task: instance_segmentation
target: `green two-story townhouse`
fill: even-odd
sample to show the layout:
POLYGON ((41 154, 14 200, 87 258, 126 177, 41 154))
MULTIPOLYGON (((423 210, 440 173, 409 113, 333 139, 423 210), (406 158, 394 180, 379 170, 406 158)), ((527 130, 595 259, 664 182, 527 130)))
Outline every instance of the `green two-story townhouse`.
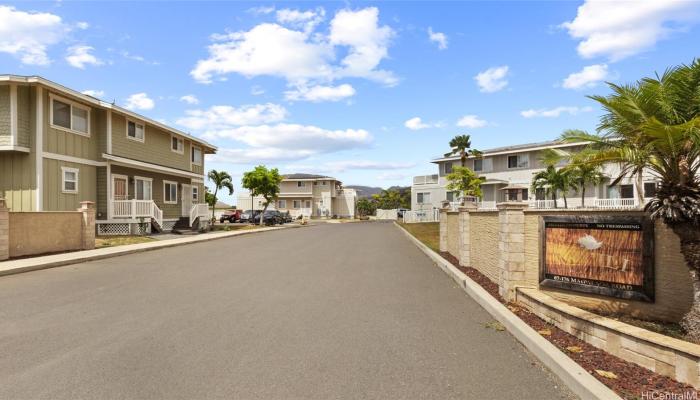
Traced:
POLYGON ((204 155, 216 153, 216 147, 200 139, 134 112, 65 87, 38 76, 0 75, 0 197, 5 198, 11 211, 22 212, 51 211, 74 211, 82 200, 95 202, 99 234, 129 234, 152 230, 167 231, 176 226, 191 226, 205 220, 208 213, 204 201, 204 155))

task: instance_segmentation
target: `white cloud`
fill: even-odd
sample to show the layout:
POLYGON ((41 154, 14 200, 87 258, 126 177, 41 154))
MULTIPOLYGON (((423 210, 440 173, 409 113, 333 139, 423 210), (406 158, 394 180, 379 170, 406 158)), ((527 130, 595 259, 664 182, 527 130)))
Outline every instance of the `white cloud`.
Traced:
POLYGON ((290 26, 296 28, 301 28, 306 31, 312 31, 316 26, 322 22, 325 16, 325 10, 320 7, 315 10, 302 11, 290 9, 281 9, 276 11, 276 20, 281 24, 290 26))
POLYGON ((188 94, 190 95, 185 95, 181 97, 180 96, 180 101, 182 101, 188 104, 193 105, 199 104, 199 99, 194 95, 188 94))
POLYGON ((432 126, 430 124, 424 123, 420 117, 414 117, 410 119, 406 121, 405 120, 404 126, 409 129, 414 130, 419 130, 429 128, 432 126))
POLYGON ((139 93, 133 94, 129 96, 126 102, 125 108, 132 110, 149 110, 154 108, 155 104, 154 100, 148 97, 147 93, 139 93))
POLYGON ((62 41, 66 34, 71 29, 63 23, 61 17, 50 13, 30 12, 19 11, 10 6, 0 6, 0 52, 11 54, 18 57, 24 65, 48 65, 51 61, 47 53, 48 47, 62 41))
POLYGON ((219 147, 216 154, 207 157, 208 162, 239 164, 251 164, 270 163, 294 161, 310 157, 315 154, 313 151, 301 150, 290 150, 279 148, 223 148, 219 147))
POLYGON ((211 132, 228 129, 234 126, 268 124, 283 121, 287 115, 287 110, 282 106, 270 103, 265 104, 247 105, 237 107, 222 105, 213 106, 206 110, 186 110, 186 116, 177 120, 178 124, 192 130, 198 131, 211 132))
POLYGON ((105 92, 102 90, 85 90, 80 93, 87 95, 97 98, 100 98, 104 96, 105 92))
POLYGON ((596 86, 600 82, 604 80, 608 77, 608 66, 605 64, 594 64, 596 65, 585 66, 581 71, 573 73, 563 80, 562 87, 569 89, 576 89, 592 87, 596 86))
POLYGON ((84 30, 88 29, 90 25, 89 24, 88 22, 81 21, 75 24, 78 29, 84 30))
POLYGON ((653 1, 595 1, 587 0, 578 8, 576 18, 560 25, 568 31, 571 37, 580 41, 577 47, 578 54, 585 59, 599 56, 608 57, 612 62, 637 54, 653 47, 658 41, 668 38, 670 34, 680 30, 687 24, 697 19, 699 2, 691 1, 675 0, 653 1))
POLYGON ((148 60, 144 57, 136 54, 133 54, 125 50, 123 50, 118 53, 123 57, 123 58, 134 61, 141 62, 145 64, 152 65, 159 65, 160 63, 161 62, 148 60))
MULTIPOLYGON (((209 56, 197 62, 191 74, 196 81, 209 84, 216 79, 224 79, 227 74, 236 73, 249 77, 265 75, 280 77, 295 85, 310 82, 327 82, 346 77, 357 77, 376 80, 388 85, 395 84, 397 80, 391 72, 378 69, 379 63, 388 56, 388 45, 395 32, 389 26, 379 26, 378 9, 372 7, 356 11, 342 10, 337 13, 330 23, 329 33, 307 29, 308 25, 301 29, 281 25, 277 23, 262 23, 247 31, 212 35, 213 44, 208 47, 209 56), (336 61, 336 53, 344 53, 345 57, 336 61)), ((304 13, 287 11, 279 15, 286 21, 300 21, 304 13)))
POLYGON ((380 174, 376 177, 378 180, 387 181, 401 181, 411 177, 412 176, 411 174, 407 174, 390 172, 385 172, 380 174))
POLYGON ((442 50, 447 49, 448 44, 448 40, 447 36, 443 33, 439 32, 434 32, 430 26, 428 29, 428 33, 430 41, 433 42, 437 44, 439 49, 442 50))
POLYGON ((352 86, 348 84, 342 84, 338 86, 327 86, 317 85, 312 87, 300 86, 293 90, 287 91, 285 93, 285 99, 292 101, 303 101, 318 102, 331 101, 333 102, 342 100, 354 96, 356 92, 352 86))
POLYGON ((257 96, 261 95, 265 93, 265 91, 262 87, 258 85, 253 85, 255 86, 251 87, 251 94, 255 96, 257 96))
POLYGON ((532 109, 521 111, 521 116, 525 118, 533 118, 537 117, 550 118, 556 118, 565 113, 571 115, 577 115, 581 113, 593 111, 592 107, 559 106, 555 108, 549 109, 532 109))
POLYGON ((502 66, 498 67, 493 67, 477 74, 474 78, 482 93, 490 93, 499 91, 505 88, 508 84, 506 77, 509 70, 509 66, 502 66))
POLYGON ((97 66, 103 65, 105 63, 90 52, 94 50, 94 47, 83 45, 77 45, 69 48, 67 52, 66 61, 72 66, 76 68, 83 69, 88 65, 97 66))
POLYGON ((476 115, 465 115, 457 121, 456 125, 460 127, 464 127, 474 129, 486 126, 488 122, 480 118, 476 115))

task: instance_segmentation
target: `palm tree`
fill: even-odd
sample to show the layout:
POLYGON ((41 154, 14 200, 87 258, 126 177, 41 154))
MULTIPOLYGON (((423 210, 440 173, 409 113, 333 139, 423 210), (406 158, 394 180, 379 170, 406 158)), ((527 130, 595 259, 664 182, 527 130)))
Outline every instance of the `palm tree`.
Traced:
POLYGON ((212 221, 215 217, 215 205, 218 200, 217 196, 218 190, 224 188, 228 189, 229 195, 232 195, 234 191, 233 183, 232 182, 232 178, 227 172, 223 171, 217 171, 213 169, 208 172, 208 178, 214 185, 215 189, 213 195, 213 199, 214 205, 212 208, 212 221))
POLYGON ((470 135, 458 135, 450 140, 449 145, 452 150, 444 155, 448 157, 459 154, 462 168, 466 166, 466 160, 468 156, 480 157, 482 153, 478 150, 471 148, 471 142, 470 135))
POLYGON ((581 194, 581 207, 585 207, 585 202, 586 186, 590 184, 596 186, 603 182, 606 178, 601 169, 601 164, 589 161, 593 155, 590 151, 585 150, 570 156, 571 163, 564 168, 569 174, 569 181, 573 189, 581 194))
POLYGON ((602 105, 606 113, 601 119, 598 128, 598 135, 576 134, 570 136, 591 140, 593 148, 599 152, 594 161, 610 160, 619 162, 625 171, 636 173, 640 183, 641 171, 645 168, 659 179, 659 186, 654 197, 645 207, 652 219, 663 221, 680 238, 681 252, 689 269, 694 291, 694 301, 690 311, 683 317, 681 324, 691 340, 700 340, 700 101, 700 60, 695 60, 689 65, 680 65, 652 78, 645 78, 631 85, 621 86, 608 84, 614 93, 606 97, 598 96, 591 97, 602 105))
POLYGON ((564 201, 565 208, 568 208, 566 193, 570 187, 568 172, 562 169, 558 169, 553 165, 547 165, 546 169, 533 175, 532 184, 532 190, 544 189, 546 194, 550 195, 554 203, 554 208, 557 208, 557 192, 561 190, 564 201))

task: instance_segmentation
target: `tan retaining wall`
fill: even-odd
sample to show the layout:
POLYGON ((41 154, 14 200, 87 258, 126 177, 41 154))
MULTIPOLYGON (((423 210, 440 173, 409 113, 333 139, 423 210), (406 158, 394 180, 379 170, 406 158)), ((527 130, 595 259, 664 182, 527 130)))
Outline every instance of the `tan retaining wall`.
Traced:
POLYGON ((459 217, 458 212, 448 212, 447 215, 448 235, 447 240, 447 251, 455 257, 459 258, 459 235, 458 231, 459 225, 459 217))
POLYGON ((499 228, 498 211, 485 212, 481 211, 471 212, 470 221, 470 235, 471 245, 470 266, 478 270, 494 282, 499 282, 499 268, 498 264, 499 256, 499 228))
POLYGON ((94 202, 82 202, 80 210, 72 212, 11 212, 6 208, 4 199, 0 199, 0 261, 9 258, 88 249, 95 248, 95 215, 94 202))

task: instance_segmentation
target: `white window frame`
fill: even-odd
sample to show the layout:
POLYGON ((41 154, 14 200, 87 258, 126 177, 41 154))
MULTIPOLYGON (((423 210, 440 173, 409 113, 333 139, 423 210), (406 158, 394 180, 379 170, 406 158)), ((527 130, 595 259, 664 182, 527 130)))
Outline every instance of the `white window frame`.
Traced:
POLYGON ((171 135, 170 146, 171 151, 178 154, 184 154, 184 139, 179 137, 176 135, 171 135), (178 147, 178 149, 173 149, 173 139, 177 139, 178 147))
POLYGON ((201 147, 192 145, 194 146, 191 146, 190 155, 190 160, 192 165, 201 166, 203 163, 204 155, 203 150, 201 147), (199 150, 200 154, 200 162, 195 162, 194 159, 194 154, 195 150, 199 150))
POLYGON ((286 200, 278 200, 278 208, 282 209, 286 209, 287 207, 286 200))
POLYGON ((178 182, 173 181, 163 180, 163 202, 166 204, 177 204, 178 192, 178 182), (175 187, 175 199, 174 201, 170 200, 170 201, 166 200, 167 198, 166 193, 170 193, 168 192, 170 191, 165 189, 170 185, 174 185, 175 187))
POLYGON ((192 185, 191 187, 192 197, 192 201, 195 203, 193 204, 198 204, 199 200, 199 187, 195 185, 192 185))
POLYGON ((293 209, 300 209, 302 204, 301 200, 294 200, 293 199, 292 204, 293 209))
POLYGON ((474 159, 473 162, 472 167, 473 165, 473 171, 476 172, 483 172, 484 168, 484 159, 482 158, 480 159, 474 159), (481 162, 481 168, 479 169, 476 168, 476 164, 478 160, 479 161, 481 162))
POLYGON ((140 122, 139 120, 128 118, 126 118, 125 129, 125 134, 127 139, 138 142, 143 143, 145 143, 146 129, 146 125, 144 122, 140 122), (143 137, 141 138, 133 137, 129 136, 129 131, 128 126, 130 121, 136 125, 141 125, 143 128, 143 137))
POLYGON ((521 154, 511 154, 507 156, 506 161, 506 165, 507 169, 525 169, 529 168, 529 155, 528 153, 525 153, 521 154), (516 166, 514 167, 510 167, 509 162, 509 158, 511 157, 517 157, 516 162, 516 166), (525 161, 525 165, 521 167, 521 159, 522 157, 525 161))
POLYGON ((306 187, 306 182, 302 181, 297 181, 297 186, 298 188, 302 188, 306 187))
POLYGON ((452 169, 454 166, 452 161, 450 161, 442 164, 443 170, 443 175, 447 175, 452 172, 452 169), (447 165, 450 165, 450 170, 448 173, 447 169, 447 165))
POLYGON ((419 204, 429 204, 431 199, 431 192, 418 192, 416 198, 416 203, 419 204), (428 200, 426 203, 425 198, 427 194, 428 198, 428 200), (419 197, 420 195, 420 199, 419 197))
POLYGON ((51 128, 75 134, 80 136, 89 137, 91 136, 91 111, 90 107, 81 104, 63 97, 52 94, 54 93, 49 93, 49 124, 51 128), (54 125, 53 120, 53 114, 54 104, 53 99, 68 104, 70 107, 70 118, 71 128, 67 128, 59 125, 54 125), (87 112, 87 132, 81 132, 81 131, 72 129, 73 125, 73 107, 81 109, 87 112))
MULTIPOLYGON (((151 178, 138 176, 134 176, 134 199, 139 200, 153 200, 153 179, 151 178), (150 182, 150 187, 151 191, 150 195, 150 199, 138 199, 137 196, 138 196, 137 183, 139 181, 146 181, 150 182)), ((127 191, 128 189, 128 183, 127 185, 127 191)))
POLYGON ((305 208, 311 208, 311 201, 309 200, 305 200, 305 208))
POLYGON ((69 194, 77 194, 79 191, 79 169, 77 168, 65 167, 61 167, 61 183, 62 193, 69 194), (75 181, 70 181, 66 180, 66 172, 71 172, 75 174, 75 181), (75 182, 75 190, 70 190, 66 189, 65 184, 67 182, 75 182))

